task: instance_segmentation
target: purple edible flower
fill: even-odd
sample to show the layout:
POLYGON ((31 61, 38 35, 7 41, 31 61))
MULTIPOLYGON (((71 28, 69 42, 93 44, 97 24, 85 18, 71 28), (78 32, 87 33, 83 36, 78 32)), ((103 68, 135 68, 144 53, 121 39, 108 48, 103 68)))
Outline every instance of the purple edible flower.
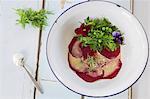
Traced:
POLYGON ((116 32, 116 31, 112 33, 113 38, 114 36, 114 41, 120 44, 123 44, 123 38, 120 32, 116 32))

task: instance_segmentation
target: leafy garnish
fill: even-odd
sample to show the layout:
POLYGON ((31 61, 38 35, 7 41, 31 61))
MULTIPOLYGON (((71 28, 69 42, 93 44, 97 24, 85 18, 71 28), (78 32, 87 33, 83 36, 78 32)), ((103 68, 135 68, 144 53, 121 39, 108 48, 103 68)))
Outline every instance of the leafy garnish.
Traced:
POLYGON ((36 11, 30 8, 26 9, 16 9, 16 13, 19 15, 19 19, 17 20, 16 20, 18 24, 20 24, 24 29, 28 23, 29 24, 30 24, 34 27, 40 28, 41 27, 47 26, 47 17, 48 19, 47 15, 49 14, 53 14, 53 13, 44 9, 43 9, 36 11))
MULTIPOLYGON (((123 44, 122 43, 118 43, 118 37, 116 41, 116 38, 111 34, 115 31, 119 31, 120 33, 120 30, 107 19, 105 18, 100 18, 102 19, 98 18, 92 19, 88 17, 84 20, 86 22, 84 23, 86 26, 90 26, 90 30, 87 34, 87 36, 79 35, 78 36, 79 41, 83 43, 82 44, 83 46, 87 46, 89 45, 92 50, 96 51, 100 51, 104 48, 107 48, 111 50, 111 51, 115 51, 117 48, 119 44, 123 44)), ((121 38, 123 41, 122 36, 121 33, 119 34, 121 35, 120 37, 122 37, 122 38, 121 38)))

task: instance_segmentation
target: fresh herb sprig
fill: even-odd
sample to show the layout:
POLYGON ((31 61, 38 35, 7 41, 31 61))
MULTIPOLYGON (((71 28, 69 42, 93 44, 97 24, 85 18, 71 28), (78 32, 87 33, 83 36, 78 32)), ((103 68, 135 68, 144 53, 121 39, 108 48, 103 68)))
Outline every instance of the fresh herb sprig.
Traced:
POLYGON ((53 14, 53 13, 44 9, 39 10, 37 11, 30 8, 26 9, 16 9, 16 13, 19 15, 19 19, 17 20, 16 20, 18 24, 20 24, 24 29, 28 23, 29 24, 30 24, 34 27, 40 28, 41 27, 47 26, 48 23, 47 22, 48 17, 46 16, 49 14, 53 14))
POLYGON ((87 60, 87 62, 89 66, 88 71, 93 71, 96 67, 96 61, 94 57, 88 57, 87 60))
POLYGON ((105 18, 101 18, 101 19, 99 18, 91 19, 88 17, 84 20, 85 22, 85 26, 90 26, 91 28, 89 32, 88 31, 87 36, 79 35, 78 38, 82 43, 83 46, 88 46, 89 44, 90 48, 91 48, 96 51, 98 51, 96 50, 100 51, 104 48, 107 48, 111 50, 111 51, 115 51, 119 45, 120 44, 116 42, 117 40, 116 41, 113 35, 112 36, 113 31, 114 33, 115 31, 120 33, 120 37, 123 41, 122 37, 123 38, 121 34, 119 29, 114 25, 113 26, 109 20, 105 18))

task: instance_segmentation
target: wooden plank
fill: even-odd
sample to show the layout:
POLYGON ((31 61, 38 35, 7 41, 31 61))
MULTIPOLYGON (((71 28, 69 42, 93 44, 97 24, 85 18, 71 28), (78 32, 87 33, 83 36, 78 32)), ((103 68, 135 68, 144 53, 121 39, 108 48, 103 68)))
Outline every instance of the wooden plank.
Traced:
MULTIPOLYGON (((35 75, 35 80, 38 81, 39 75, 39 65, 40 55, 41 49, 42 39, 41 41, 42 37, 42 33, 43 27, 41 26, 39 30, 38 37, 38 41, 37 46, 38 44, 37 48, 37 52, 36 56, 37 56, 36 62, 35 75)), ((45 9, 45 0, 42 0, 41 2, 42 6, 41 4, 41 9, 45 9)), ((37 90, 34 86, 34 90, 33 99, 37 98, 36 97, 36 94, 37 90)))
MULTIPOLYGON (((133 99, 133 92, 132 85, 128 90, 128 99, 133 99)), ((134 13, 134 0, 130 0, 130 10, 133 15, 134 13)))
POLYGON ((149 99, 150 97, 150 93, 149 95, 150 91, 150 84, 149 86, 150 80, 149 76, 150 74, 150 69, 148 68, 147 67, 144 73, 137 83, 132 87, 133 89, 133 99, 149 99))
MULTIPOLYGON (((149 76, 150 74, 150 58, 148 64, 144 73, 137 83, 133 86, 133 99, 149 99, 150 97, 150 84, 149 86, 150 80, 149 76)), ((146 32, 148 36, 149 41, 150 43, 150 18, 149 20, 150 14, 150 0, 135 0, 135 4, 133 5, 135 5, 134 12, 136 13, 134 13, 136 16, 140 21, 144 27, 146 32)))
POLYGON ((16 21, 15 21, 18 17, 15 13, 15 8, 28 8, 39 9, 40 3, 38 0, 26 0, 22 1, 14 0, 1 0, 0 3, 1 8, 0 15, 0 22, 1 26, 0 31, 0 48, 2 48, 0 51, 0 66, 1 74, 0 81, 1 83, 0 90, 1 96, 0 94, 0 99, 32 99, 33 91, 33 85, 29 78, 24 71, 24 70, 19 67, 17 67, 13 64, 12 59, 13 54, 17 53, 18 52, 22 52, 27 58, 27 62, 29 66, 28 68, 34 75, 34 71, 36 60, 36 52, 35 54, 36 48, 36 44, 38 35, 36 34, 39 32, 38 29, 32 28, 29 26, 26 27, 26 29, 22 29, 20 26, 16 25, 16 21))
POLYGON ((50 98, 55 99, 80 99, 80 95, 78 95, 69 90, 62 85, 58 82, 43 81, 41 83, 43 87, 44 91, 44 94, 43 95, 37 94, 37 98, 35 99, 52 99, 50 98))

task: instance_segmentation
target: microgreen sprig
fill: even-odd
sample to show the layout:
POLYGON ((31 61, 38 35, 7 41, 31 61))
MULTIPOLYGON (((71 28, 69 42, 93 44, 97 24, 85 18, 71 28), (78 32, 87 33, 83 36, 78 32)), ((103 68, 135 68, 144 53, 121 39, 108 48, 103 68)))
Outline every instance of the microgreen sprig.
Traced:
POLYGON ((96 61, 94 57, 88 57, 87 60, 87 62, 89 66, 88 70, 91 71, 93 71, 96 67, 96 61))
POLYGON ((53 13, 44 9, 39 10, 37 11, 30 8, 26 9, 14 9, 16 10, 16 14, 20 15, 19 16, 19 18, 20 19, 16 20, 18 24, 20 24, 24 29, 28 23, 29 24, 30 24, 34 27, 40 28, 41 27, 47 26, 48 23, 47 22, 48 17, 46 16, 49 14, 53 14, 53 13))

